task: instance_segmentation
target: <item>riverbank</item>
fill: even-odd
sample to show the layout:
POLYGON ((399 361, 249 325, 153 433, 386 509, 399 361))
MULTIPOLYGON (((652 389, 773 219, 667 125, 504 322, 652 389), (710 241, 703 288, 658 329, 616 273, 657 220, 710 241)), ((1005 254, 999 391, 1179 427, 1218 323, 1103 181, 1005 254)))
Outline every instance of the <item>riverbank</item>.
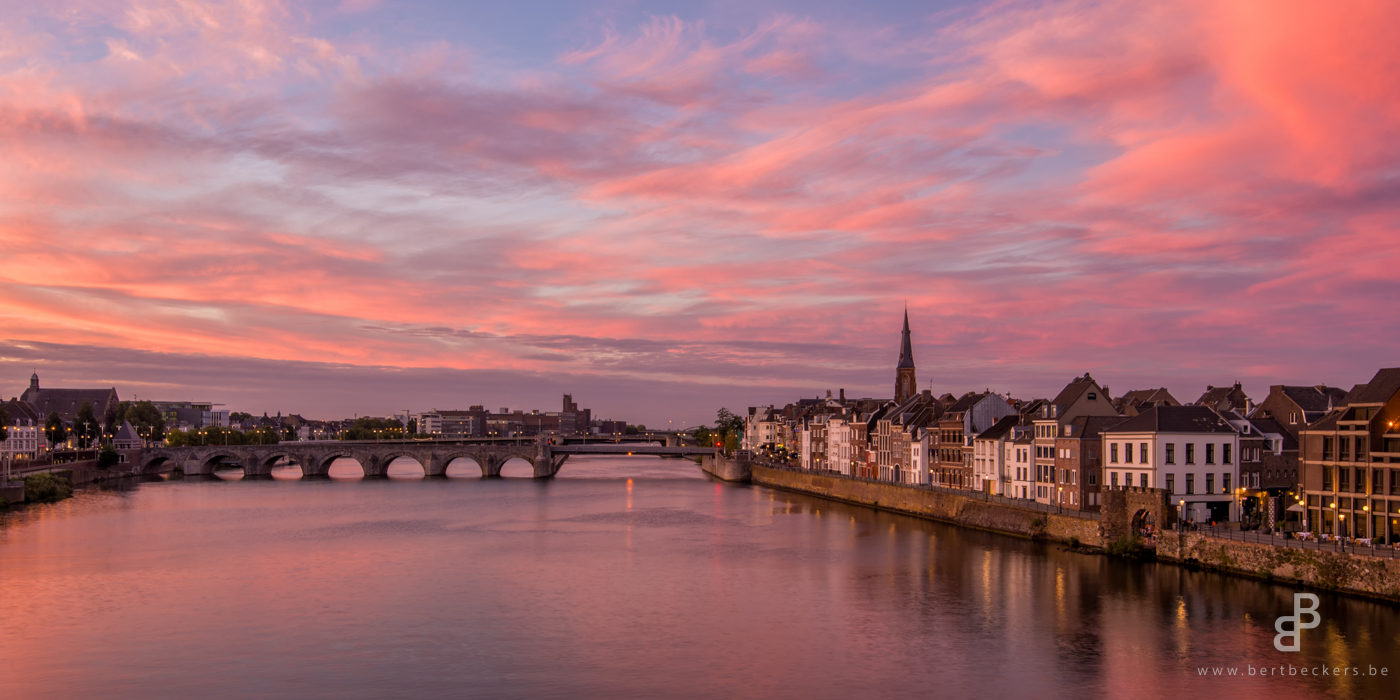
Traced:
POLYGON ((96 459, 76 462, 59 464, 23 472, 17 472, 10 484, 0 484, 0 506, 18 506, 34 500, 34 495, 27 492, 24 478, 40 474, 49 474, 73 487, 111 479, 127 478, 131 475, 124 471, 99 468, 96 459))
MULTIPOLYGON (((1042 511, 983 499, 977 494, 965 494, 766 467, 755 463, 751 468, 751 479, 754 484, 1021 538, 1050 540, 1081 548, 1105 549, 1121 538, 1112 528, 1104 529, 1104 519, 1042 511)), ((1215 538, 1199 533, 1163 532, 1154 549, 1157 561, 1400 603, 1400 560, 1365 556, 1323 550, 1297 549, 1215 538)))

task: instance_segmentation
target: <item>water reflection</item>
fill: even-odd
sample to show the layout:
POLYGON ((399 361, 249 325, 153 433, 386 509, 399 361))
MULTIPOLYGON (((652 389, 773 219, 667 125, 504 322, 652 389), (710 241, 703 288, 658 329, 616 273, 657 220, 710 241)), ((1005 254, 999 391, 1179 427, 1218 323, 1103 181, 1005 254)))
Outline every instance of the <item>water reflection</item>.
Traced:
POLYGON ((571 458, 556 480, 495 479, 463 478, 362 480, 358 467, 336 479, 227 480, 223 474, 203 479, 133 481, 85 491, 73 500, 0 515, 0 649, 7 697, 65 695, 288 696, 380 697, 384 695, 793 697, 895 696, 1170 697, 1262 695, 1270 698, 1393 695, 1400 613, 1392 606, 1323 595, 1323 627, 1306 632, 1300 654, 1281 654, 1272 647, 1273 619, 1292 609, 1291 588, 1166 566, 1138 565, 787 493, 708 482, 691 464, 651 458, 571 458), (1387 665, 1390 678, 1199 677, 1197 667, 1262 665, 1387 665), (123 649, 160 650, 150 654, 113 653, 123 649))

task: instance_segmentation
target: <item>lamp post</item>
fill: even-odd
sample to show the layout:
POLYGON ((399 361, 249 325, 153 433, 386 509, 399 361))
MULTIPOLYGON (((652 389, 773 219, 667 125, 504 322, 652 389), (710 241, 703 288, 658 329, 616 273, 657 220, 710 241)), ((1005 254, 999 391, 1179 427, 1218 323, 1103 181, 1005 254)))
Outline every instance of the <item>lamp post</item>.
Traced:
POLYGON ((1338 545, 1338 551, 1344 551, 1344 541, 1341 530, 1344 530, 1345 518, 1346 517, 1345 513, 1339 513, 1339 520, 1338 545))

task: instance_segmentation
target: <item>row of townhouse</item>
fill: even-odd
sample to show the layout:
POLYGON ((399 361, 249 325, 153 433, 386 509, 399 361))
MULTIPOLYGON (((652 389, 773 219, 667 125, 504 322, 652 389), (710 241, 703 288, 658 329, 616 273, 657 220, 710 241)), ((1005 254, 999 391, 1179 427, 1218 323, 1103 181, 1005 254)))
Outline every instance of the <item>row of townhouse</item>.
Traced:
MULTIPOLYGON (((1270 505, 1263 474, 1289 472, 1275 463, 1297 442, 1271 417, 1254 418, 1204 405, 1180 405, 1172 401, 1130 403, 1132 416, 1119 412, 1105 389, 1087 374, 1074 379, 1052 400, 1017 401, 993 392, 970 392, 959 397, 922 392, 897 405, 892 401, 824 402, 751 409, 746 426, 745 449, 789 459, 801 469, 881 481, 975 491, 1074 510, 1098 511, 1104 490, 1128 487, 1165 490, 1189 520, 1199 522, 1237 520, 1255 497, 1261 521, 1270 505)), ((1283 503, 1275 502, 1268 514, 1270 524, 1282 518, 1283 503)), ((1292 489, 1292 481, 1274 487, 1292 489)))
POLYGON ((1272 529, 1287 516, 1308 529, 1393 539, 1400 526, 1400 369, 1381 370, 1372 381, 1349 392, 1324 385, 1274 385, 1257 405, 1238 384, 1207 387, 1197 400, 1184 406, 1164 387, 1128 391, 1116 399, 1088 373, 1070 380, 1053 399, 1020 400, 988 391, 935 397, 930 389, 917 393, 907 312, 892 400, 832 398, 807 399, 782 407, 751 408, 746 420, 745 447, 806 469, 868 479, 980 492, 1073 510, 1098 511, 1106 489, 1155 489, 1166 493, 1183 518, 1198 522, 1244 520, 1272 529))

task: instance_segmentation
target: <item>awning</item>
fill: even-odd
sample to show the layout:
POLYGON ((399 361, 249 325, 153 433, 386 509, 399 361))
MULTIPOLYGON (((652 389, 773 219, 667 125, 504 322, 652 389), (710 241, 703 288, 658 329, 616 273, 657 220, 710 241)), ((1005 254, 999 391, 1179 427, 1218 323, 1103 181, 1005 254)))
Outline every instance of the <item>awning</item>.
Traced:
POLYGON ((1286 508, 1285 511, 1296 512, 1304 512, 1305 510, 1304 506, 1298 503, 1294 503, 1286 508))

